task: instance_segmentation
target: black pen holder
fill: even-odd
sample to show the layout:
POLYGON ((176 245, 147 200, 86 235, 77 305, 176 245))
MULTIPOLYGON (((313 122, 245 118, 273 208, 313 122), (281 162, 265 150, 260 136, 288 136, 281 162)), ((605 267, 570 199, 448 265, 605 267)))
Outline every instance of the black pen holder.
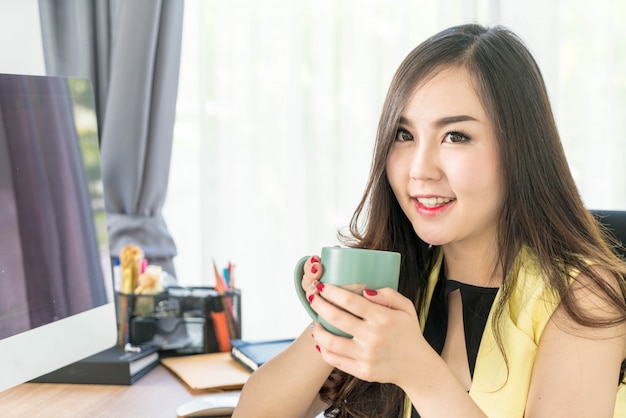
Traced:
POLYGON ((117 294, 118 319, 120 338, 118 342, 129 343, 136 346, 145 345, 156 345, 162 354, 173 355, 182 355, 230 351, 230 339, 241 339, 241 294, 239 289, 229 290, 221 295, 214 287, 168 287, 165 291, 154 295, 117 294))

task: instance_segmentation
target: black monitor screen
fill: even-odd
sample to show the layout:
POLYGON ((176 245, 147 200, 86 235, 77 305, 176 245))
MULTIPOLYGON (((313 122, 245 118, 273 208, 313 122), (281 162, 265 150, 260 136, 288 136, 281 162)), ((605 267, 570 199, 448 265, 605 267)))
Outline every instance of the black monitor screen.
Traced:
POLYGON ((99 154, 98 134, 91 87, 88 81, 82 79, 7 75, 0 73, 0 340, 105 304, 112 300, 107 282, 110 278, 105 218, 99 154))

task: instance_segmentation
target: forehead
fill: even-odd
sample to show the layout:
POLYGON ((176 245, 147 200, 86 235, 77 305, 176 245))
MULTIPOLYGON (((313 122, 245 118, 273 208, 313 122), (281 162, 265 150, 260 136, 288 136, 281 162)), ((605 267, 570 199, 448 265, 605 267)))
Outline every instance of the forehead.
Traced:
POLYGON ((475 79, 465 67, 453 67, 440 69, 434 72, 417 84, 407 99, 402 114, 403 118, 413 119, 418 118, 437 118, 459 114, 471 115, 480 120, 487 121, 488 117, 477 89, 475 79))

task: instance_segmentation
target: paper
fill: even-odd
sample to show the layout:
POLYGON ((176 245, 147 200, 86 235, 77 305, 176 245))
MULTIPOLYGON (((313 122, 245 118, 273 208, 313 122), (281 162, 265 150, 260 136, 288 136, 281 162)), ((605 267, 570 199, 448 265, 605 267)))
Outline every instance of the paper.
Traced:
POLYGON ((161 363, 175 374, 188 385, 192 389, 213 391, 232 390, 241 389, 249 377, 251 373, 242 366, 232 359, 230 353, 214 353, 175 357, 167 357, 161 359, 161 363))

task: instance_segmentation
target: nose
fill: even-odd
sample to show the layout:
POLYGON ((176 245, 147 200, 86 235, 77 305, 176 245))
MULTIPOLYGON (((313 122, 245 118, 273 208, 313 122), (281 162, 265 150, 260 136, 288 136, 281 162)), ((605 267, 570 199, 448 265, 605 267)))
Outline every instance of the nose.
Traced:
POLYGON ((409 174, 411 180, 427 181, 440 180, 442 173, 439 162, 439 155, 437 146, 426 142, 423 142, 414 148, 409 174))

